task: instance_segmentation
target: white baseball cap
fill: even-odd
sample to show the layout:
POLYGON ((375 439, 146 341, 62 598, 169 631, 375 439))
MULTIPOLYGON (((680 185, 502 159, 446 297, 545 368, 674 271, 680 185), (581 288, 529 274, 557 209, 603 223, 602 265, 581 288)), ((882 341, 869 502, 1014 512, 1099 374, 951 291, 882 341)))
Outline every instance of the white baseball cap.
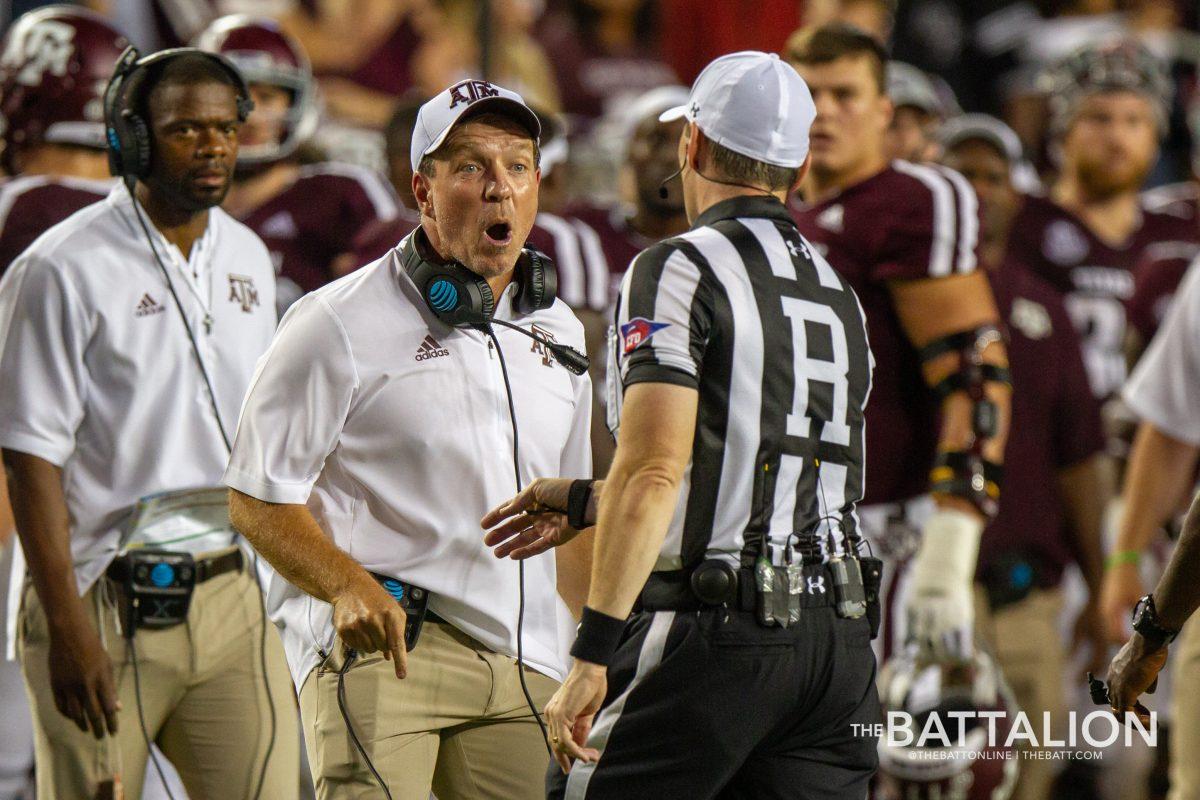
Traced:
POLYGON ((816 116, 816 110, 809 89, 796 70, 773 53, 742 51, 717 58, 706 66, 693 84, 687 104, 667 110, 658 119, 663 122, 684 118, 697 125, 706 137, 735 152, 765 163, 786 168, 800 168, 808 154, 810 128, 816 116))
POLYGON ((469 118, 485 112, 492 112, 509 116, 528 130, 536 143, 542 130, 537 116, 525 103, 522 97, 517 93, 483 80, 464 80, 453 85, 432 98, 421 106, 414 126, 410 152, 411 167, 416 172, 423 157, 438 149, 455 126, 469 118))

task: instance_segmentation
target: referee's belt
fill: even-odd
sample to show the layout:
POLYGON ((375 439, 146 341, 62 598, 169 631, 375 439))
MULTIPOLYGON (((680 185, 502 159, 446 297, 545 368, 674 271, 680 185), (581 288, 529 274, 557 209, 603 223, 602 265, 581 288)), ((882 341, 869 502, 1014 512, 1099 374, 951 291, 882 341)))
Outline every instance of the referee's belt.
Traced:
MULTIPOLYGON (((706 561, 694 569, 652 572, 634 604, 633 611, 694 611, 709 607, 727 606, 749 612, 755 611, 757 605, 754 572, 749 568, 735 568, 722 562, 706 561), (733 579, 725 582, 725 592, 713 591, 713 587, 723 584, 711 571, 722 570, 722 566, 733 579)), ((833 576, 827 565, 819 563, 805 564, 801 569, 801 589, 800 604, 802 608, 834 606, 833 576)))

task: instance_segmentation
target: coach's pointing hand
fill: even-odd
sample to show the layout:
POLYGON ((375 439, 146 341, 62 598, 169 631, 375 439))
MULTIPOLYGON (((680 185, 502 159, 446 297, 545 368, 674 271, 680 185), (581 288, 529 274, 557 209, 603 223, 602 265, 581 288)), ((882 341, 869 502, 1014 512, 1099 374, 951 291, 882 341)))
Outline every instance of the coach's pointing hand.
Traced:
POLYGON ((333 624, 338 635, 346 646, 362 653, 382 651, 384 658, 393 661, 396 677, 402 679, 406 677, 407 660, 404 635, 406 615, 400 604, 366 573, 362 571, 361 576, 356 575, 348 581, 346 589, 338 594, 333 603, 333 624))
POLYGON ((544 717, 554 758, 564 773, 569 772, 574 760, 579 759, 589 763, 598 760, 600 754, 598 750, 584 746, 591 729, 594 716, 599 709, 607 691, 606 667, 577 659, 563 685, 558 689, 545 708, 544 717))

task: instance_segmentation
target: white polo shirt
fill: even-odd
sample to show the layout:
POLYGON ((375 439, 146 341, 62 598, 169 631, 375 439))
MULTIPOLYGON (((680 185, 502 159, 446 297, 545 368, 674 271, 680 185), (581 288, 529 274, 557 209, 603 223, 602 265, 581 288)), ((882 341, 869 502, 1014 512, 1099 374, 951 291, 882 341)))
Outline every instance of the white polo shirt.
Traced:
MULTIPOLYGON (((0 447, 32 454, 61 467, 71 523, 71 549, 81 594, 102 574, 116 553, 121 527, 138 498, 162 491, 219 485, 228 457, 188 335, 123 184, 115 187, 105 200, 84 208, 44 233, 14 262, 0 284, 0 447)), ((189 261, 151 225, 150 229, 196 336, 224 423, 231 434, 257 358, 267 349, 275 326, 274 271, 265 246, 250 229, 213 207, 205 234, 194 244, 189 261), (212 314, 211 330, 206 333, 205 314, 212 314)))
POLYGON ((1189 268, 1174 298, 1165 320, 1128 380, 1122 394, 1126 402, 1140 418, 1149 422, 1171 437, 1200 447, 1200 408, 1195 401, 1200 390, 1200 272, 1197 268, 1198 258, 1189 268))
MULTIPOLYGON (((226 481, 229 486, 270 503, 306 504, 325 533, 367 570, 411 582, 431 591, 430 609, 493 651, 515 656, 518 609, 518 563, 497 559, 483 542, 479 520, 488 509, 515 495, 512 428, 499 360, 484 332, 447 327, 425 305, 394 249, 377 261, 300 299, 285 315, 270 350, 261 361, 242 412, 226 481)), ((590 380, 571 374, 521 333, 494 326, 509 370, 518 425, 521 478, 590 475, 590 380)), ((267 603, 280 630, 297 689, 334 641, 330 607, 274 576, 267 603)), ((526 561, 523 655, 528 665, 561 681, 567 644, 560 640, 554 554, 550 552, 526 561)), ((511 285, 498 300, 495 316, 583 350, 583 327, 563 302, 530 315, 513 314, 511 285)))

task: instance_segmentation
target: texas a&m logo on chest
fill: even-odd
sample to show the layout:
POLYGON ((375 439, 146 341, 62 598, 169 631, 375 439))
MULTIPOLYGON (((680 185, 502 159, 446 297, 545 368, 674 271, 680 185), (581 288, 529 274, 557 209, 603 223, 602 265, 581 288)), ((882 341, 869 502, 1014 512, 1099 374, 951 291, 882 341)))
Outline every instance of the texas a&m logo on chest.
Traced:
POLYGON ((253 307, 260 305, 259 296, 252 277, 241 275, 229 274, 229 301, 240 305, 242 311, 249 314, 253 307))
POLYGON ((491 83, 481 80, 465 80, 451 87, 450 91, 451 99, 450 109, 454 108, 461 103, 471 104, 485 98, 498 96, 499 92, 491 83))

